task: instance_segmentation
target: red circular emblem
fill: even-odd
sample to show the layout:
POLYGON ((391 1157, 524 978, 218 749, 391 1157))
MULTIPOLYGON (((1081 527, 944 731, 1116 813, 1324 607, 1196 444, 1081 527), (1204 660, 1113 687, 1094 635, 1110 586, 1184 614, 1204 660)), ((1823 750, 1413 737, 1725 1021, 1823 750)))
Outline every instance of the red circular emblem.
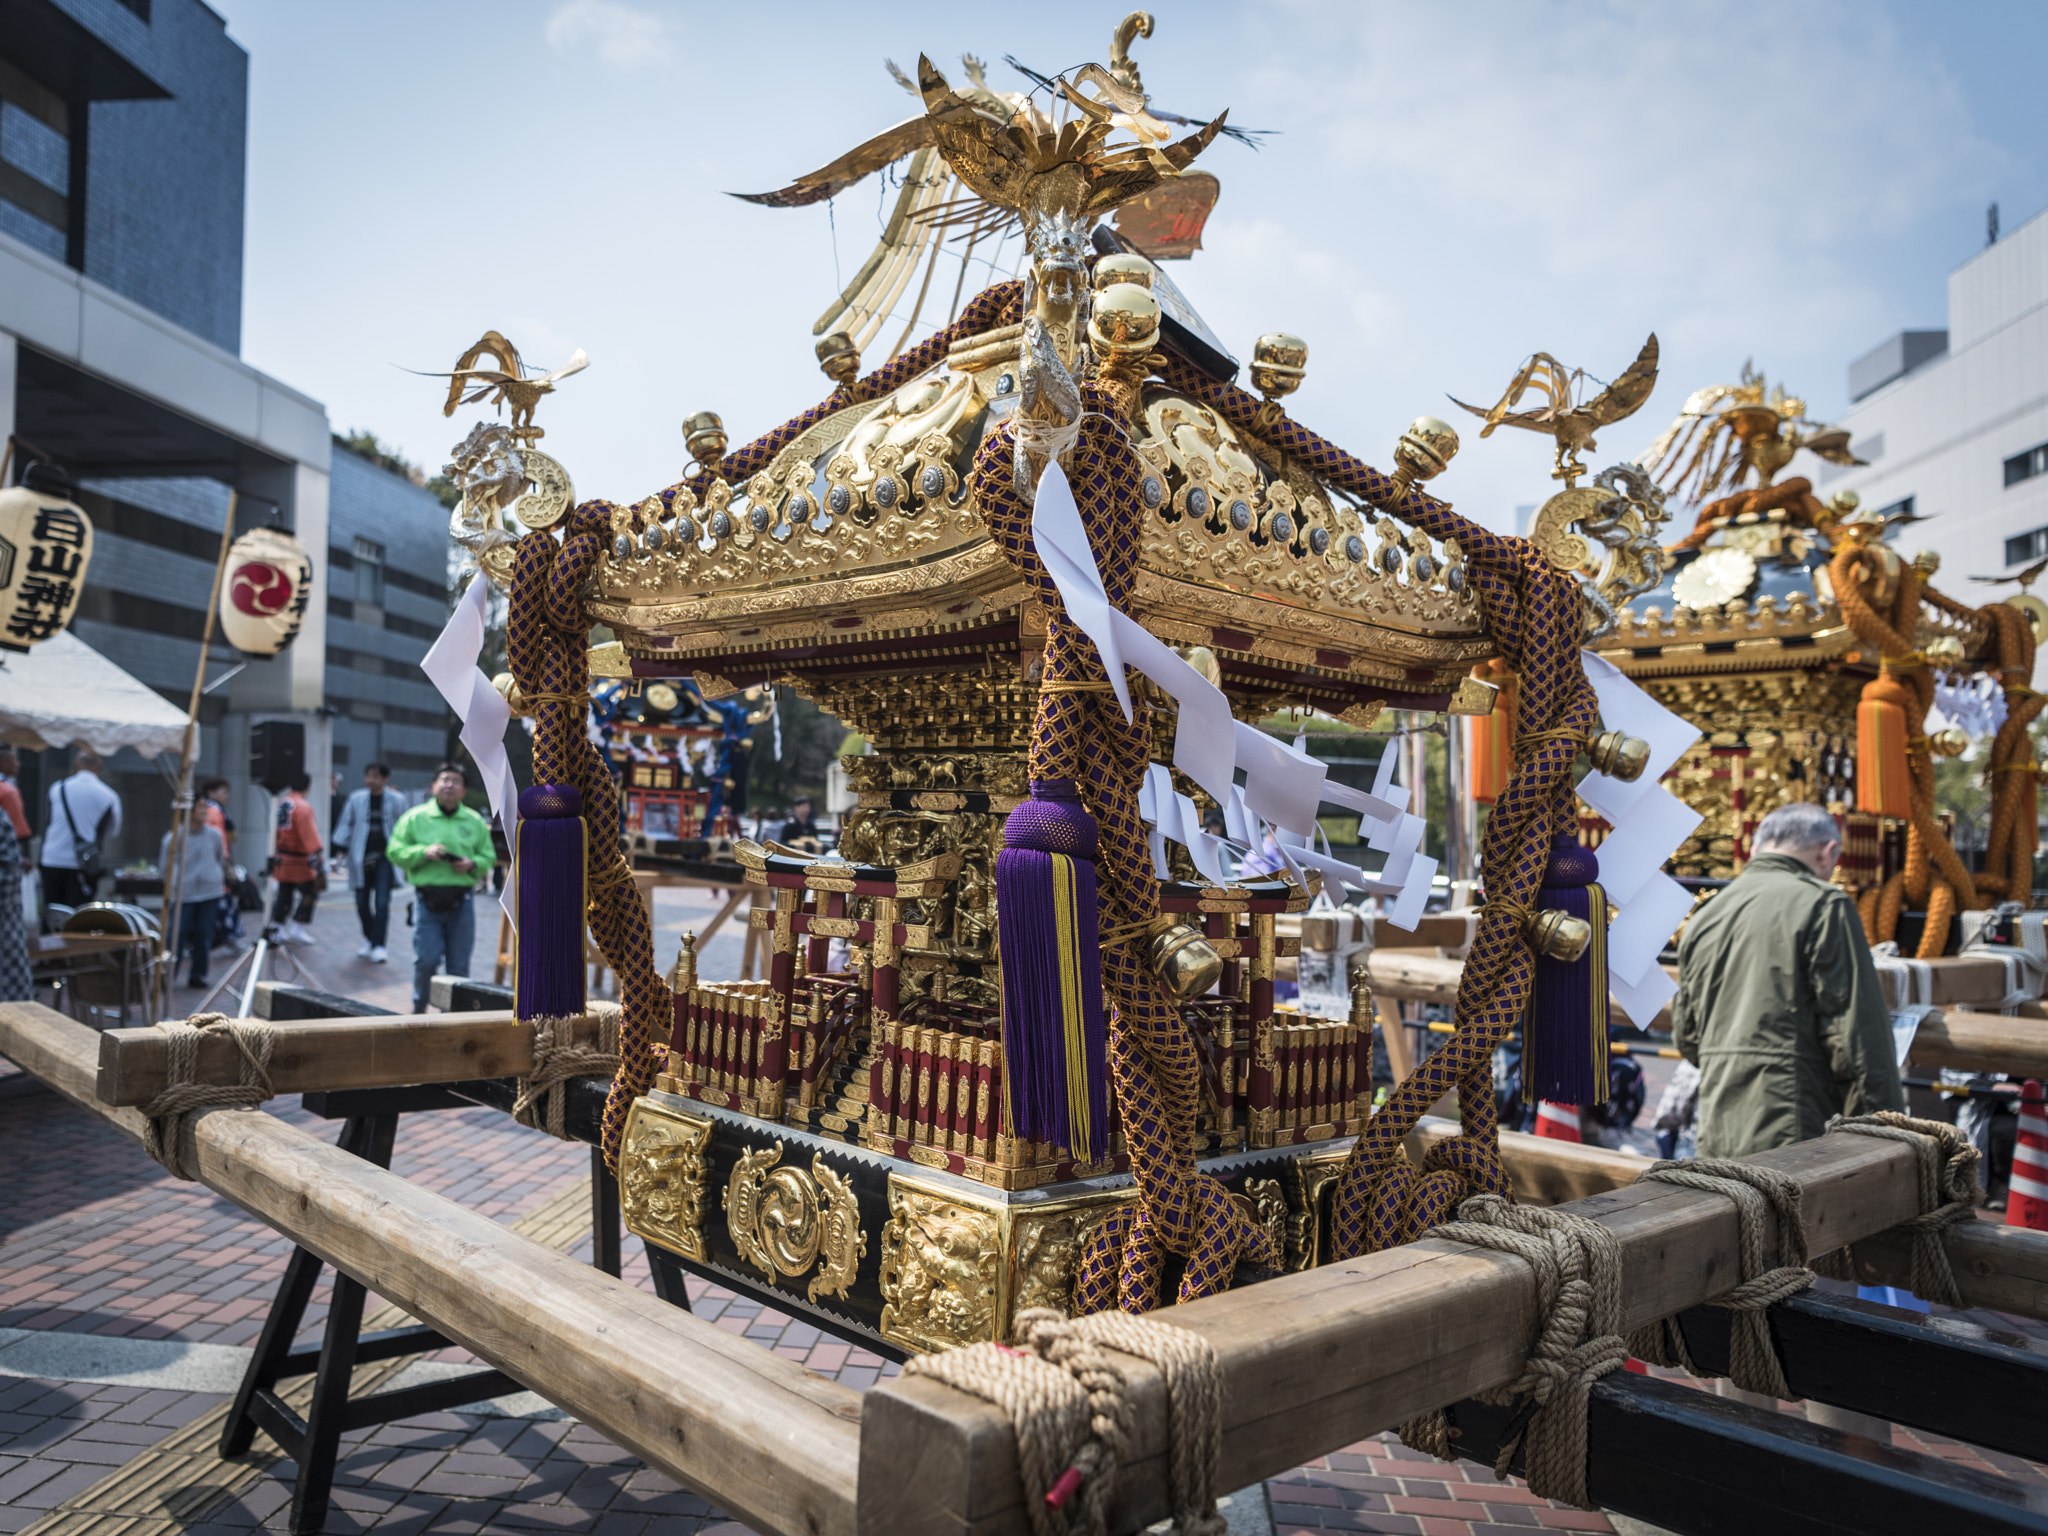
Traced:
POLYGON ((290 576, 277 566, 264 562, 252 561, 236 568, 231 577, 230 593, 235 609, 253 617, 269 618, 283 612, 291 601, 294 589, 290 576))

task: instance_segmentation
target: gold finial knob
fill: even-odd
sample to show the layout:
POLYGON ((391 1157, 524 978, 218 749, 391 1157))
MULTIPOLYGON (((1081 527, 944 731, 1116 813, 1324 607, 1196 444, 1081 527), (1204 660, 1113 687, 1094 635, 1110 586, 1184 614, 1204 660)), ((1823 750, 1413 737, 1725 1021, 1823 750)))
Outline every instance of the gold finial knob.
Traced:
POLYGON ((1861 495, 1854 490, 1846 489, 1836 493, 1830 498, 1829 507, 1838 517, 1845 518, 1855 513, 1861 505, 1861 495))
POLYGON ((1941 635, 1930 641, 1924 648, 1923 654, 1930 663, 1938 667, 1953 667, 1962 663, 1966 653, 1963 642, 1955 635, 1941 635))
POLYGON ((1157 342, 1161 307, 1148 289, 1135 283, 1120 282, 1098 291, 1089 325, 1089 338, 1098 358, 1135 356, 1149 353, 1157 342))
POLYGON ((1965 731, 1957 727, 1949 727, 1930 734, 1928 739, 1930 752, 1935 756, 1943 758, 1958 758, 1968 751, 1971 740, 1965 731))
POLYGON ((1912 565, 1923 580, 1930 578, 1937 573, 1941 564, 1941 558, 1938 552, 1931 550, 1922 550, 1915 553, 1912 558, 1912 565))
POLYGON ((1531 949, 1541 956, 1566 963, 1575 962, 1583 957, 1592 940, 1592 927, 1588 921, 1559 909, 1545 909, 1531 915, 1524 924, 1524 935, 1531 949))
POLYGON ((668 980, 668 986, 672 993, 684 993, 694 986, 696 976, 695 935, 694 930, 686 930, 668 980))
POLYGON ((815 347, 815 353, 822 371, 837 383, 843 385, 851 384, 859 375, 861 362, 860 354, 851 336, 843 331, 835 331, 818 340, 815 347))
POLYGON ((526 717, 533 713, 510 671, 497 674, 492 678, 492 686, 504 698, 514 717, 526 717))
POLYGON ((1136 253, 1116 253, 1101 257, 1097 262, 1092 277, 1092 288, 1099 293, 1116 284, 1128 284, 1152 291, 1157 270, 1151 261, 1136 253))
POLYGON ((1648 763, 1651 749, 1647 740, 1614 730, 1607 730, 1597 734, 1587 747, 1587 755, 1594 769, 1622 782, 1633 782, 1641 776, 1648 763))
POLYGON ((1368 1037, 1376 1022, 1376 998, 1369 983, 1361 973, 1351 981, 1351 1003, 1350 1022, 1359 1032, 1362 1040, 1368 1037))
POLYGON ((1459 450, 1459 441, 1456 431, 1447 423, 1430 415, 1417 418, 1398 440, 1394 455, 1397 466, 1394 482, 1398 491, 1404 491, 1411 485, 1426 481, 1441 473, 1459 450))
POLYGON ((1174 1001, 1185 1003, 1207 992, 1221 977, 1223 962, 1215 949, 1199 931, 1187 924, 1175 923, 1163 928, 1150 940, 1149 955, 1154 973, 1174 1001))
POLYGON ((698 462, 708 466, 716 463, 725 453, 728 440, 721 418, 715 412, 703 411, 688 415, 682 423, 687 452, 698 462))
POLYGON ((1288 333, 1269 333, 1259 337, 1255 343, 1251 371, 1252 383, 1270 400, 1277 400, 1298 390, 1304 378, 1308 346, 1302 338, 1288 333))

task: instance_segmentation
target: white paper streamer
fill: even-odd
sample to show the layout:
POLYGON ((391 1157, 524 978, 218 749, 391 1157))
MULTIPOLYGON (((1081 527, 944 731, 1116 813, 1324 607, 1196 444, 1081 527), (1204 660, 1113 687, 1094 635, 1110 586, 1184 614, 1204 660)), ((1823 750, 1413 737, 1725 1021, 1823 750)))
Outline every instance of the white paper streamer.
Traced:
MULTIPOLYGON (((505 834, 508 848, 516 851, 519 789, 502 742, 510 717, 509 706, 476 664, 485 636, 489 582, 480 576, 473 577, 442 633, 421 662, 421 669, 463 724, 460 738, 481 771, 489 801, 505 834)), ((509 879, 499 899, 508 921, 517 926, 513 903, 514 885, 509 879)))
POLYGON ((1589 773, 1578 787, 1578 796, 1608 821, 1613 829, 1597 850, 1601 886, 1620 912, 1609 927, 1608 942, 1609 990, 1635 1023, 1645 1028, 1676 992, 1676 985, 1656 962, 1664 946, 1692 906, 1692 896, 1661 867, 1703 819, 1657 781, 1700 737, 1697 728, 1657 703, 1608 660, 1591 651, 1582 651, 1583 666, 1598 698, 1604 726, 1643 738, 1650 744, 1650 758, 1641 776, 1628 784, 1601 773, 1589 773))
MULTIPOLYGON (((1411 930, 1429 894, 1436 861, 1414 856, 1426 824, 1376 793, 1368 795, 1331 782, 1321 761, 1232 717, 1224 694, 1136 621, 1110 604, 1064 470, 1053 461, 1039 482, 1031 529, 1038 556, 1060 592, 1068 616, 1094 643, 1127 722, 1134 718, 1124 667, 1134 666, 1176 700, 1179 708, 1173 764, 1222 805, 1232 840, 1262 847, 1262 822, 1293 835, 1273 842, 1291 879, 1302 885, 1304 864, 1356 888, 1396 898, 1392 922, 1411 930), (1325 800, 1358 810, 1382 840, 1369 844, 1389 854, 1389 867, 1377 878, 1309 849, 1319 806, 1325 800), (1246 774, 1241 791, 1233 782, 1237 768, 1246 774)), ((1141 796, 1141 808, 1160 839, 1184 830, 1194 837, 1175 837, 1196 851, 1204 837, 1169 786, 1149 777, 1141 796)), ((1382 761, 1378 787, 1383 791, 1392 764, 1382 761)), ((1163 862, 1163 850, 1155 848, 1155 866, 1163 862)))

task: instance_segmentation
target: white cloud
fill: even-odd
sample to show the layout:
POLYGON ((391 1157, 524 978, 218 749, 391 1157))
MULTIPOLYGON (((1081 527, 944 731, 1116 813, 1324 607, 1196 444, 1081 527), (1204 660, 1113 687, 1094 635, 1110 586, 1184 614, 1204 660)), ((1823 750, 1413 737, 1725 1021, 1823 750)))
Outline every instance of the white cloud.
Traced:
POLYGON ((562 54, 584 46, 592 47, 604 64, 621 69, 639 69, 666 62, 672 57, 666 20, 616 0, 566 0, 549 17, 544 31, 549 47, 562 54))

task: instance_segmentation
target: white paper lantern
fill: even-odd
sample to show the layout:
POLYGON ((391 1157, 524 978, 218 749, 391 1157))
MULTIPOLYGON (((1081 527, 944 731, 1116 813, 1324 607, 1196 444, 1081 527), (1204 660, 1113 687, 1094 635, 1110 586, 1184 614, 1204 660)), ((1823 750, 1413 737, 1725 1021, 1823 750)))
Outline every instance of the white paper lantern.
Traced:
POLYGON ((0 648, 23 653, 67 627, 82 592, 91 555, 93 528, 82 508, 61 496, 18 486, 0 491, 0 648))
POLYGON ((236 540, 230 550, 220 598, 220 622, 225 637, 239 650, 254 657, 273 657, 289 646, 300 630, 311 595, 312 564, 302 545, 291 535, 280 530, 264 528, 250 531, 236 540))

